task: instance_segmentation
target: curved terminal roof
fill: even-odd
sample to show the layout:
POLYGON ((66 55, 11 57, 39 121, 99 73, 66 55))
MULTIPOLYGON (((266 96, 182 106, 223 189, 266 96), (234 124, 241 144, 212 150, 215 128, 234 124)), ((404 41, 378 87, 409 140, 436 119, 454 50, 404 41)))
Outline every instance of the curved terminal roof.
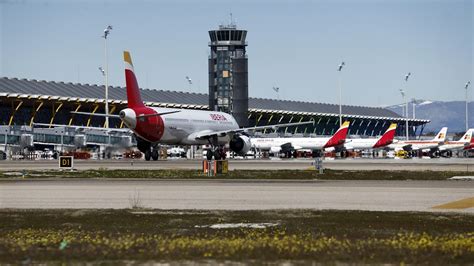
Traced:
MULTIPOLYGON (((22 79, 2 77, 0 80, 0 96, 49 99, 55 98, 59 98, 63 100, 75 100, 91 102, 104 102, 104 86, 100 86, 93 84, 65 83, 64 82, 44 81, 22 79)), ((249 98, 249 111, 267 111, 278 113, 301 113, 311 115, 334 115, 339 113, 339 105, 333 104, 269 99, 255 98, 249 98)), ((141 89, 142 99, 148 105, 192 108, 201 109, 206 109, 208 106, 208 94, 173 91, 159 90, 141 89)), ((354 106, 343 105, 343 115, 348 116, 365 118, 375 118, 399 120, 404 118, 394 112, 384 108, 376 107, 354 106)), ((111 87, 109 89, 109 102, 126 104, 126 92, 124 87, 111 87)), ((415 121, 423 123, 429 122, 429 120, 417 119, 410 119, 410 121, 415 121)))

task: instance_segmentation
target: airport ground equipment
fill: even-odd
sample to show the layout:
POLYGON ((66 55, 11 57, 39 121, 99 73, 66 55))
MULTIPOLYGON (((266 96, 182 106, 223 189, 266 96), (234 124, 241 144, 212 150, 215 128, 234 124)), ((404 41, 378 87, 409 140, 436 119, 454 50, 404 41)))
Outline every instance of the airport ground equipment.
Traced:
POLYGON ((315 169, 318 170, 319 174, 323 174, 324 172, 324 170, 323 161, 321 157, 317 157, 316 159, 315 157, 315 163, 314 161, 315 167, 315 169))
POLYGON ((228 172, 228 160, 203 160, 202 163, 203 168, 203 173, 207 175, 208 176, 215 176, 218 174, 227 174, 228 172))

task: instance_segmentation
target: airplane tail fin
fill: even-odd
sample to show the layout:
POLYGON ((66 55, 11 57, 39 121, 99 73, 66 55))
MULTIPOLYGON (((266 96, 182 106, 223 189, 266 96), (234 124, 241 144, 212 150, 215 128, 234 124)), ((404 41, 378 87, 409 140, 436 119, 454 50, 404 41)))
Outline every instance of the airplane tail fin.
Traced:
POLYGON ((135 75, 131 57, 129 52, 128 51, 124 51, 125 74, 126 82, 126 90, 127 94, 128 106, 130 108, 138 107, 142 107, 144 106, 143 102, 141 98, 140 91, 137 80, 135 75))
POLYGON ((459 141, 461 141, 467 143, 471 143, 472 141, 472 136, 474 129, 473 130, 472 128, 468 130, 459 141))
POLYGON ((433 139, 433 141, 442 142, 444 142, 446 138, 447 130, 448 128, 447 127, 443 127, 440 131, 433 139))
POLYGON ((396 123, 392 123, 386 131, 379 139, 373 147, 374 148, 378 148, 383 147, 392 143, 396 132, 397 125, 396 123))
POLYGON ((349 121, 345 121, 338 130, 327 142, 324 147, 325 148, 337 146, 342 144, 345 142, 348 131, 348 130, 350 123, 349 121))

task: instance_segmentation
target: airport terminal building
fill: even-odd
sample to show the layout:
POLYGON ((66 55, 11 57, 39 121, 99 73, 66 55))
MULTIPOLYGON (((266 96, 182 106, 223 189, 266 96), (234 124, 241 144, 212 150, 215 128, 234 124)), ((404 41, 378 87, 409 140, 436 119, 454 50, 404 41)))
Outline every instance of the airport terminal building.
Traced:
MULTIPOLYGON (((79 131, 62 127, 56 127, 52 125, 61 125, 95 127, 105 127, 105 118, 94 116, 74 115, 70 111, 78 111, 94 113, 104 113, 105 106, 104 93, 104 86, 84 84, 31 80, 2 77, 0 81, 0 145, 16 145, 20 144, 28 146, 32 144, 36 146, 49 145, 74 146, 79 147, 89 145, 129 145, 134 141, 130 134, 119 132, 114 132, 107 134, 101 131, 87 130, 79 131), (50 124, 51 128, 34 128, 34 123, 50 124)), ((304 136, 331 135, 339 128, 338 105, 321 103, 255 98, 248 98, 248 110, 246 114, 248 126, 256 126, 303 121, 314 119, 314 125, 308 125, 278 128, 276 132, 265 131, 259 134, 287 136, 297 135, 304 136)), ((404 136, 406 119, 385 108, 357 106, 342 106, 343 120, 351 121, 349 134, 366 137, 381 135, 387 128, 390 123, 398 123, 397 136, 404 136)), ((209 109, 209 95, 205 94, 173 91, 141 89, 142 98, 148 106, 205 110, 209 109)), ((111 114, 116 114, 127 105, 126 96, 126 91, 124 87, 109 87, 109 108, 111 114)), ((409 119, 409 135, 414 136, 423 132, 424 125, 430 121, 421 119, 409 119)), ((118 119, 110 119, 110 128, 125 128, 124 124, 118 119)))

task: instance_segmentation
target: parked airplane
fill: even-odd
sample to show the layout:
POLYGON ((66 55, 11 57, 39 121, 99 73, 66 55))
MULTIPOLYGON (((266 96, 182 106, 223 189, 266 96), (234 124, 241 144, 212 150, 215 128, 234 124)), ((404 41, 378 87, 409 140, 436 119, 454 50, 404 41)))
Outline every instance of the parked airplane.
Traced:
POLYGON ((320 151, 326 148, 333 147, 342 146, 345 142, 350 122, 346 120, 343 124, 332 137, 324 137, 310 138, 306 137, 300 138, 252 138, 250 141, 252 147, 258 150, 265 151, 272 153, 285 153, 297 150, 318 150, 320 151))
POLYGON ((471 138, 471 140, 470 144, 464 147, 464 150, 474 150, 474 138, 471 138))
POLYGON ((393 143, 394 138, 396 131, 397 123, 392 123, 383 135, 379 138, 372 138, 364 139, 360 138, 356 139, 347 139, 343 146, 347 150, 356 150, 373 149, 377 149, 384 148, 389 145, 393 143))
POLYGON ((157 146, 158 144, 181 145, 197 145, 210 144, 212 151, 206 153, 207 159, 220 159, 225 157, 224 145, 229 144, 231 150, 240 154, 246 154, 251 147, 250 138, 245 134, 249 131, 264 130, 262 129, 293 126, 314 123, 313 121, 244 128, 240 128, 233 116, 224 112, 180 109, 161 108, 145 106, 141 98, 140 91, 129 51, 124 51, 126 90, 128 103, 128 107, 120 111, 119 115, 109 114, 95 114, 84 112, 71 112, 76 114, 91 115, 116 118, 120 118, 124 123, 136 136, 138 149, 145 154, 145 160, 157 160, 159 156, 157 146))
POLYGON ((461 150, 463 150, 471 144, 472 136, 474 129, 469 129, 459 140, 455 141, 446 141, 441 145, 438 148, 441 153, 447 155, 445 156, 451 157, 452 155, 452 151, 461 150))
POLYGON ((431 140, 416 140, 400 141, 393 143, 388 146, 389 149, 393 149, 396 151, 404 150, 407 151, 424 151, 435 152, 438 148, 446 139, 447 127, 443 127, 437 135, 431 140))

